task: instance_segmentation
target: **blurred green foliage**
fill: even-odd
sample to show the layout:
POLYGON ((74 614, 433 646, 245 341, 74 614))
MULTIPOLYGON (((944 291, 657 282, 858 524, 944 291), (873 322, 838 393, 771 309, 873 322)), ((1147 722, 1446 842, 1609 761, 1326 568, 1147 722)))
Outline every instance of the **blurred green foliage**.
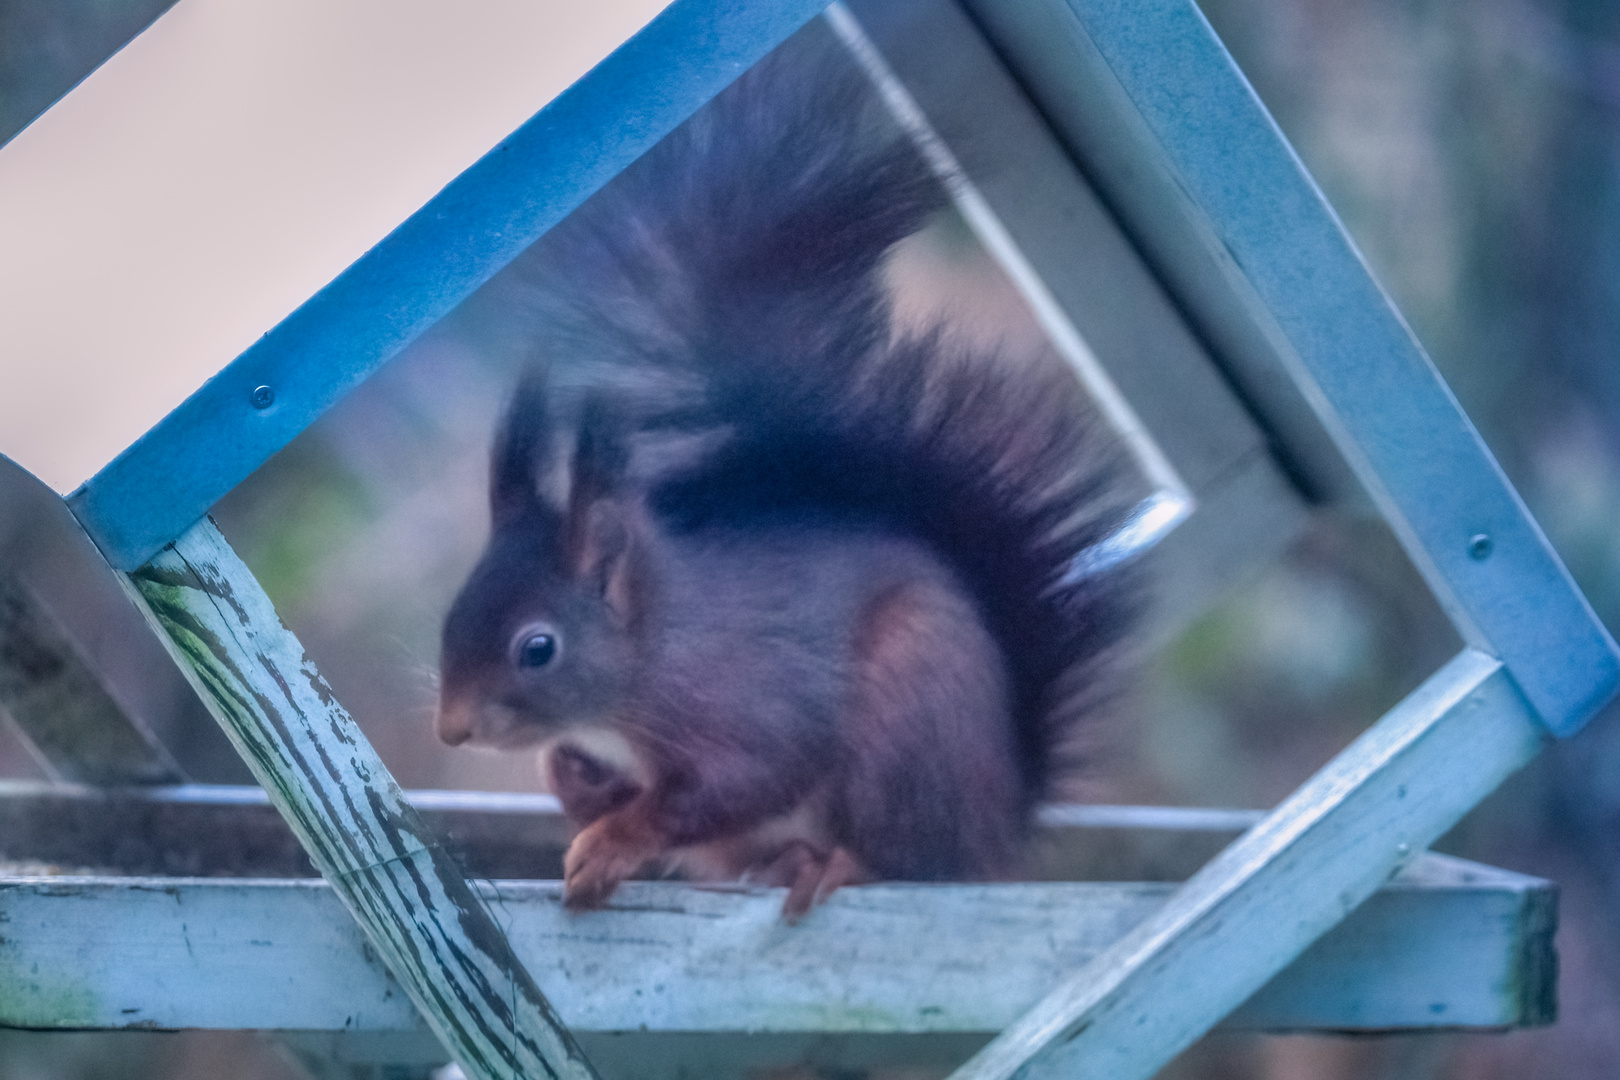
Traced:
POLYGON ((242 507, 237 532, 246 539, 239 552, 268 592, 291 610, 310 604, 318 582, 320 568, 330 553, 378 517, 378 504, 361 478, 343 464, 329 446, 315 440, 301 440, 279 456, 275 473, 267 477, 259 473, 244 482, 232 505, 242 507))

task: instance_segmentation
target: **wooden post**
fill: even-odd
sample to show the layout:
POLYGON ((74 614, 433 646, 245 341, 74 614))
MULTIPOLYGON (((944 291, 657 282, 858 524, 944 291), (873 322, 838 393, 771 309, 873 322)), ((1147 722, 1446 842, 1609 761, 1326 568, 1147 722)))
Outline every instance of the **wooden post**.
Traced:
POLYGON ((268 597, 213 524, 205 518, 128 577, 136 601, 312 858, 451 1055, 474 1080, 520 1077, 591 1078, 595 1073, 455 863, 434 840, 358 727, 337 701, 296 638, 283 627, 268 597))

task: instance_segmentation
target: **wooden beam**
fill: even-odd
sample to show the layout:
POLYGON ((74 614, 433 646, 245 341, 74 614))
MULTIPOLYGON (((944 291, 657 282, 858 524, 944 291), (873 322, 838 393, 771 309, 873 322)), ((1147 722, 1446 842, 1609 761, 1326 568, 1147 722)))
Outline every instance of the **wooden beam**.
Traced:
MULTIPOLYGON (((989 1033, 1004 1027, 1072 972, 1162 908, 1175 886, 1159 883, 1031 883, 1000 885, 886 885, 843 889, 796 927, 781 922, 779 890, 629 883, 605 912, 568 913, 556 882, 479 882, 477 894, 498 911, 515 948, 571 1030, 580 1032, 904 1034, 989 1033)), ((87 878, 0 881, 0 1026, 67 1028, 281 1028, 354 1032, 421 1032, 423 1023, 328 886, 322 882, 87 878)), ((1378 1030, 1433 1027, 1511 1027, 1552 1020, 1554 889, 1545 881, 1436 856, 1418 861, 1239 1010, 1228 1024, 1247 1029, 1378 1030)))
POLYGON ((1434 841, 1506 777, 1537 754, 1547 734, 1498 660, 1466 648, 1248 832, 1192 877, 1163 907, 1066 980, 952 1076, 955 1080, 1074 1075, 1082 1070, 1114 1080, 1145 1080, 1246 1000, 1374 892, 1403 863, 1434 841))
MULTIPOLYGON (((595 1075, 479 898, 468 888, 459 868, 427 829, 351 717, 342 709, 295 637, 282 626, 268 598, 210 520, 204 519, 130 576, 132 594, 283 816, 427 1023, 471 1078, 489 1080, 514 1075, 583 1078, 595 1075)), ((193 937, 206 933, 206 923, 197 922, 193 937)))

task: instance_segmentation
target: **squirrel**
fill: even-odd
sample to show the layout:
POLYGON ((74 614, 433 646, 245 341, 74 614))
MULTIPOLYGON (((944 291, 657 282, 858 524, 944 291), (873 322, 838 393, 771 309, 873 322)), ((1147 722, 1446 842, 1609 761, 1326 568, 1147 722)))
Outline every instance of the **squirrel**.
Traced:
POLYGON ((437 733, 446 742, 542 748, 542 769, 577 833, 565 856, 565 903, 574 910, 602 906, 620 881, 660 863, 702 880, 744 879, 788 888, 783 914, 797 919, 838 886, 868 881, 998 880, 1018 870, 1034 813, 1107 683, 1107 660, 1132 623, 1131 573, 1073 574, 1074 561, 1124 519, 1115 492, 1122 467, 1072 370, 1053 354, 1022 364, 956 341, 945 329, 899 330, 882 273, 888 252, 947 204, 945 191, 826 26, 813 23, 743 76, 548 233, 507 275, 541 331, 550 360, 523 377, 499 427, 490 465, 490 541, 444 620, 437 733))

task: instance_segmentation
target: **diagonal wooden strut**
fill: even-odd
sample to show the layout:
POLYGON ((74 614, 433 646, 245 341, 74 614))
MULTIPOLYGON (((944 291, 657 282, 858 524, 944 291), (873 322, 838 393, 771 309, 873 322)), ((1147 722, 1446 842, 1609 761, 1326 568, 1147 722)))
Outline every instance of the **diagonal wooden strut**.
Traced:
POLYGON ((475 1080, 518 1077, 593 1078, 595 1073, 453 860, 435 841, 358 727, 338 702, 295 637, 282 626, 267 596, 213 524, 205 518, 127 578, 132 596, 323 874, 448 1051, 475 1080))
POLYGON ((1361 903, 1416 852, 1420 852, 1539 751, 1548 736, 1498 660, 1467 648, 1353 743, 1261 822, 1192 877, 1165 906, 1046 997, 953 1075, 952 1080, 1061 1076, 1145 1080, 1250 996, 1309 945, 1361 903))

